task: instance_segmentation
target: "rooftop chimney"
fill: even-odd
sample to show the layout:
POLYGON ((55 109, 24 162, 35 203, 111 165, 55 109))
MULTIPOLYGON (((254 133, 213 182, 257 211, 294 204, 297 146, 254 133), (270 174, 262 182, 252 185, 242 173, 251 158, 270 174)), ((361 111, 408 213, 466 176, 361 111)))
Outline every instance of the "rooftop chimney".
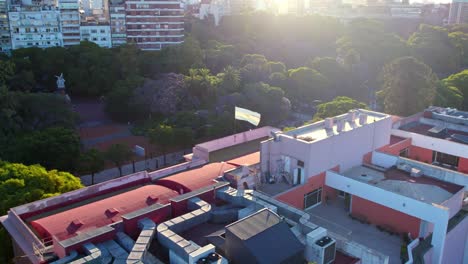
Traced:
POLYGON ((367 124, 367 116, 368 118, 367 114, 365 114, 361 113, 359 117, 359 124, 362 126, 366 124, 367 124))
POLYGON ((332 129, 334 124, 334 120, 331 118, 325 118, 324 123, 325 129, 332 129))
POLYGON ((348 113, 347 118, 349 123, 354 123, 354 122, 356 118, 356 111, 354 110, 350 110, 348 113))
POLYGON ((337 132, 340 132, 344 129, 345 125, 345 120, 343 119, 341 119, 337 121, 337 132))

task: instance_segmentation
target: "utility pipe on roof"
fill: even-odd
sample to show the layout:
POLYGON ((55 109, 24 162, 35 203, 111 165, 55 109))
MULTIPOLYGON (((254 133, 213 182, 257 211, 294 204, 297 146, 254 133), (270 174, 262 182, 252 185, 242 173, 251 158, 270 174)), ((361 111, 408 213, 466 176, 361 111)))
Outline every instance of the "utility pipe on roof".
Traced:
POLYGON ((101 252, 95 245, 91 243, 88 243, 83 246, 85 251, 88 255, 82 258, 76 260, 72 262, 70 262, 70 264, 74 264, 91 263, 95 262, 96 263, 100 261, 101 257, 101 252))

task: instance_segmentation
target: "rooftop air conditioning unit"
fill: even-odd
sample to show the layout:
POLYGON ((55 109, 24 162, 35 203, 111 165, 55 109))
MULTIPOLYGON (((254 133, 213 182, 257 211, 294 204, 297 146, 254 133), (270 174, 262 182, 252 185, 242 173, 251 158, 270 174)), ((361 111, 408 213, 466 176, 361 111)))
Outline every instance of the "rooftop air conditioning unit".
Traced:
POLYGON ((415 168, 411 168, 410 175, 410 176, 415 177, 419 177, 423 175, 421 174, 423 174, 421 169, 415 168))
POLYGON ((306 251, 306 255, 307 261, 311 261, 320 264, 329 264, 334 262, 336 254, 336 241, 332 238, 327 235, 327 230, 321 227, 320 227, 307 234, 306 240, 307 246, 306 251))

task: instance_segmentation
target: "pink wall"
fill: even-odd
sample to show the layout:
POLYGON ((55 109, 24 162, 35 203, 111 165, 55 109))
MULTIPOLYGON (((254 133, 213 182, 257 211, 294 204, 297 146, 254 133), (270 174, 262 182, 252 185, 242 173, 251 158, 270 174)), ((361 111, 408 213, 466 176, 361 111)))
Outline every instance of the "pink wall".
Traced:
MULTIPOLYGON (((325 185, 325 178, 327 173, 323 172, 319 174, 311 177, 310 176, 306 183, 300 186, 291 189, 287 192, 277 195, 275 199, 286 203, 299 209, 304 209, 304 195, 317 189, 322 187, 322 202, 327 195, 330 199, 334 199, 337 195, 336 190, 332 188, 325 185)), ((339 171, 339 166, 335 166, 335 167, 330 170, 339 171)))
POLYGON ((447 235, 444 250, 443 259, 443 263, 463 263, 464 254, 468 254, 468 252, 465 252, 465 247, 466 239, 468 236, 468 217, 465 217, 465 219, 451 230, 447 235))
POLYGON ((468 175, 468 158, 464 158, 460 157, 458 167, 458 171, 463 173, 467 173, 468 175))
POLYGON ((400 151, 411 146, 411 138, 409 138, 392 145, 387 145, 377 150, 383 152, 390 154, 399 156, 398 155, 400 154, 400 151))
POLYGON ((431 150, 415 146, 410 146, 409 149, 409 158, 412 159, 423 162, 431 164, 432 162, 432 155, 433 151, 431 150))
POLYGON ((357 215, 366 217, 369 222, 373 224, 383 226, 385 225, 390 226, 397 232, 401 233, 405 233, 410 232, 413 238, 419 236, 419 231, 421 220, 419 219, 392 209, 367 200, 361 198, 357 196, 353 195, 352 198, 352 215, 357 215))

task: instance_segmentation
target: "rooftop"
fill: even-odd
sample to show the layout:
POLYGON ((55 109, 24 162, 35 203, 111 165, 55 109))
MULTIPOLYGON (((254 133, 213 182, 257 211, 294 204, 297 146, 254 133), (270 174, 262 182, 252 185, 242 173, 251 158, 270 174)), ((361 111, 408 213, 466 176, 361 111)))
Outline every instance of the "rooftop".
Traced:
POLYGON ((345 132, 373 123, 386 118, 391 118, 391 116, 386 114, 366 110, 360 109, 352 110, 346 114, 341 115, 333 118, 326 118, 325 120, 308 125, 286 132, 286 135, 297 137, 299 139, 309 142, 320 140, 345 132))
POLYGON ((345 176, 361 182, 376 186, 376 187, 430 204, 434 203, 441 204, 465 187, 431 178, 423 175, 416 177, 411 176, 410 173, 404 171, 396 168, 392 168, 382 171, 366 166, 355 166, 341 174, 345 176))
POLYGON ((163 204, 168 202, 170 198, 176 197, 178 193, 166 187, 155 185, 147 185, 137 189, 87 204, 49 216, 35 220, 31 222, 32 227, 37 231, 40 237, 44 238, 52 236, 56 236, 60 241, 74 236, 86 230, 98 228, 120 221, 122 216, 128 213, 144 208, 157 202, 163 204))
POLYGON ((399 129, 410 132, 419 134, 433 137, 461 143, 468 144, 468 132, 457 130, 447 128, 445 125, 435 125, 425 124, 419 121, 415 121, 400 127, 399 129))

